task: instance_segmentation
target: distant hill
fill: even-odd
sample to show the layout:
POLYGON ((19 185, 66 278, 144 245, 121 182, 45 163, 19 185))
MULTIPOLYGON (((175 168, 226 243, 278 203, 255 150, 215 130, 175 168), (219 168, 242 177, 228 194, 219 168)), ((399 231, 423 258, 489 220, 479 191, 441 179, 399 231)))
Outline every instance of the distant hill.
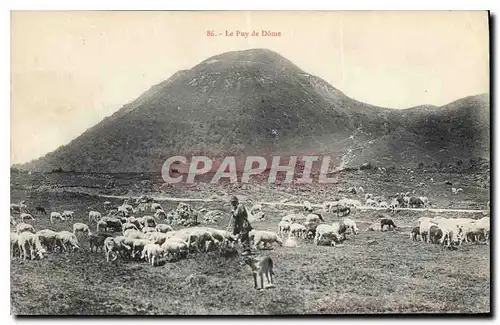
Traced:
POLYGON ((224 53, 209 58, 189 70, 179 71, 166 80, 152 87, 136 99, 85 132, 74 140, 41 158, 16 167, 38 171, 50 171, 56 168, 65 170, 103 172, 132 172, 159 171, 164 160, 170 156, 200 154, 211 156, 263 154, 293 154, 299 152, 318 152, 335 155, 340 163, 349 166, 371 160, 381 165, 406 164, 414 166, 420 161, 431 163, 446 159, 466 159, 477 156, 489 159, 489 96, 485 95, 464 98, 442 107, 421 106, 404 110, 387 109, 359 102, 348 97, 322 79, 307 73, 279 54, 265 48, 224 53))

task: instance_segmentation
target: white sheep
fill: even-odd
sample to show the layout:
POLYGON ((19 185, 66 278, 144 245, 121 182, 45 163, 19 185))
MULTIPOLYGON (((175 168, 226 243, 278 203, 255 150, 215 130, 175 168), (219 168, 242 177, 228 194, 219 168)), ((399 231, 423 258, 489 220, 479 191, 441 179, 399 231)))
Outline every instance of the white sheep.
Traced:
POLYGON ((35 233, 35 230, 33 226, 29 224, 21 222, 20 223, 16 225, 16 233, 20 234, 20 233, 24 232, 28 232, 35 233))
POLYGON ((307 233, 307 229, 304 225, 295 223, 292 223, 290 226, 290 236, 292 236, 301 238, 305 238, 305 237, 307 233))
POLYGON ((132 243, 132 251, 131 256, 134 257, 140 252, 142 252, 145 246, 148 244, 152 243, 150 240, 146 239, 134 239, 132 243))
POLYGON ((261 244, 262 243, 266 248, 266 245, 271 245, 275 242, 282 246, 283 242, 281 238, 274 232, 258 230, 252 230, 249 234, 250 239, 253 239, 255 249, 259 248, 259 244, 261 244))
POLYGON ((166 212, 164 210, 160 209, 159 209, 155 211, 154 217, 157 219, 165 219, 166 217, 166 212))
POLYGON ((91 233, 89 227, 89 226, 84 223, 75 223, 73 226, 73 234, 75 234, 75 236, 77 232, 85 233, 89 236, 91 233))
POLYGON ((332 212, 334 207, 335 208, 336 208, 338 204, 338 201, 324 201, 322 205, 324 213, 325 212, 332 212))
POLYGON ((28 219, 32 221, 34 221, 35 220, 31 214, 27 213, 21 213, 20 218, 22 222, 24 222, 28 219))
POLYGON ((154 266, 155 264, 155 260, 158 261, 159 259, 163 254, 163 250, 160 245, 154 243, 150 243, 146 245, 145 245, 143 250, 142 253, 141 259, 143 259, 147 256, 147 261, 151 261, 151 265, 154 266))
POLYGON ((27 251, 29 248, 30 254, 30 258, 35 259, 37 255, 41 260, 46 252, 46 251, 43 247, 38 236, 32 233, 28 232, 23 232, 18 235, 17 241, 20 254, 20 258, 27 259, 28 255, 27 251))
POLYGON ((60 219, 62 221, 66 220, 65 219, 62 215, 61 213, 55 212, 51 212, 50 217, 50 223, 53 224, 53 220, 56 219, 60 219))
POLYGON ((135 239, 141 239, 145 238, 145 235, 141 232, 139 230, 133 229, 128 229, 123 231, 123 236, 135 239))
POLYGON ((147 227, 144 227, 141 231, 144 233, 156 232, 156 229, 155 228, 146 226, 147 227))
POLYGON ((173 230, 171 226, 166 224, 157 224, 155 228, 156 231, 159 232, 166 233, 173 230))
POLYGON ((74 220, 74 215, 75 215, 74 211, 66 210, 60 215, 66 220, 74 220))
POLYGON ((122 232, 127 231, 125 230, 131 229, 138 230, 135 224, 127 222, 123 224, 122 225, 122 232))
POLYGON ((151 206, 151 211, 153 211, 162 210, 163 212, 163 209, 159 203, 152 203, 151 206))
POLYGON ((39 238, 43 246, 44 245, 48 251, 54 251, 57 245, 57 232, 53 231, 49 229, 45 229, 38 231, 36 234, 39 238))
POLYGON ((16 254, 19 248, 18 243, 19 234, 12 232, 10 234, 10 243, 11 257, 17 256, 16 255, 16 254))
POLYGON ((316 234, 314 240, 315 245, 319 245, 321 241, 325 238, 330 239, 330 246, 336 246, 336 243, 340 241, 346 230, 346 226, 342 223, 335 223, 331 225, 325 224, 320 224, 316 229, 316 234))
POLYGON ((107 262, 110 262, 110 258, 109 260, 110 255, 114 255, 114 257, 112 261, 116 260, 118 256, 118 252, 122 251, 125 249, 127 251, 131 251, 131 247, 125 244, 121 241, 117 240, 113 237, 109 237, 105 239, 104 244, 104 251, 106 258, 107 262))
POLYGON ((290 227, 291 223, 283 220, 281 220, 278 224, 278 233, 283 234, 285 234, 289 232, 290 231, 290 227))
POLYGON ((189 248, 189 247, 188 243, 178 238, 173 238, 169 239, 162 244, 161 247, 165 255, 166 254, 170 259, 172 258, 177 259, 182 255, 188 252, 189 248))
POLYGON ((66 251, 67 249, 66 245, 68 244, 71 248, 72 253, 75 249, 80 249, 80 247, 77 239, 75 235, 75 234, 72 233, 68 231, 61 231, 56 234, 56 239, 63 250, 66 251))
POLYGON ((88 216, 89 222, 95 221, 93 222, 98 222, 101 218, 102 217, 100 212, 96 211, 90 211, 88 216))

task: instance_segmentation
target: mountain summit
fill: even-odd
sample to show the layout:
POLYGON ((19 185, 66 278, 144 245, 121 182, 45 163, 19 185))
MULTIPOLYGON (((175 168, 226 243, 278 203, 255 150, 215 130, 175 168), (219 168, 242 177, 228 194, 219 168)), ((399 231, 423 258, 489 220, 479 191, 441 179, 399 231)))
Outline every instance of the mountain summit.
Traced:
POLYGON ((370 105, 353 100, 320 78, 307 73, 277 53, 265 48, 223 53, 209 58, 189 70, 179 71, 166 80, 152 87, 136 99, 85 132, 74 140, 41 158, 19 166, 23 169, 50 171, 56 168, 65 170, 103 172, 159 172, 162 162, 170 156, 203 154, 209 156, 265 154, 296 154, 300 152, 318 152, 336 155, 344 165, 357 164, 369 159, 382 165, 395 164, 416 164, 420 161, 431 163, 442 160, 465 159, 475 156, 489 158, 489 97, 485 95, 468 97, 441 107, 423 106, 402 110, 387 109, 370 105))

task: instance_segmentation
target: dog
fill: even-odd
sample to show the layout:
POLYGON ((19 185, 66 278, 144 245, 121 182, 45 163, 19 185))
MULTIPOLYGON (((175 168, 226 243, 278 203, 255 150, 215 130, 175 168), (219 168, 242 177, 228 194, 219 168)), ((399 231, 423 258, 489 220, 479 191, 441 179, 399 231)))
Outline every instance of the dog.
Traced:
POLYGON ((244 259, 244 264, 248 265, 251 268, 254 281, 254 288, 258 290, 262 290, 264 288, 263 283, 263 277, 265 274, 266 280, 267 278, 268 287, 273 286, 273 275, 275 275, 273 268, 273 262, 270 257, 258 258, 252 257, 248 257, 244 259), (257 274, 260 278, 260 288, 258 287, 257 278, 257 274))

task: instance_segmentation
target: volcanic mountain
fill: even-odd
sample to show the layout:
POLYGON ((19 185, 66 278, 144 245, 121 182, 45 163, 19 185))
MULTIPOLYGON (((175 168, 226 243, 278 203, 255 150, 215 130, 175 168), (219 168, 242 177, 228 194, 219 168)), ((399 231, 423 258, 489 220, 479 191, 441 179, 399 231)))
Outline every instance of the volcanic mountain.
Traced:
POLYGON ((56 168, 77 171, 108 172, 157 172, 166 158, 176 155, 205 155, 211 157, 229 155, 291 155, 311 152, 335 155, 344 166, 357 165, 368 160, 380 165, 409 164, 414 166, 421 161, 428 164, 444 160, 445 163, 472 157, 489 158, 490 134, 489 95, 468 97, 441 107, 423 106, 401 110, 382 108, 363 103, 350 98, 320 78, 307 73, 279 54, 264 48, 225 53, 208 58, 191 69, 179 71, 166 80, 152 87, 136 99, 85 132, 74 140, 43 157, 17 167, 38 171, 50 171, 56 168))

